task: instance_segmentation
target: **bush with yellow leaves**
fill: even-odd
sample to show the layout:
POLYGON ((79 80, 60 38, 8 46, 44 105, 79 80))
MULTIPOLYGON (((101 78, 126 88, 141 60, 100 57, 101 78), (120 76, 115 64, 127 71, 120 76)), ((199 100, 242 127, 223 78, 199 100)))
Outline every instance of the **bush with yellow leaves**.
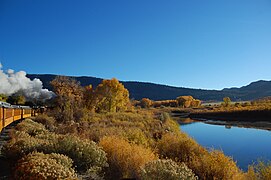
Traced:
POLYGON ((216 150, 213 151, 209 152, 193 158, 193 159, 190 163, 189 161, 189 166, 200 178, 208 180, 209 179, 234 180, 237 179, 243 179, 244 175, 233 160, 233 159, 227 156, 225 156, 223 152, 216 150))
POLYGON ((185 163, 190 161, 193 156, 199 156, 207 152, 208 151, 198 144, 191 138, 187 135, 183 133, 178 133, 176 134, 172 133, 168 133, 163 135, 162 140, 158 141, 157 146, 159 153, 162 157, 165 157, 180 161, 185 163))

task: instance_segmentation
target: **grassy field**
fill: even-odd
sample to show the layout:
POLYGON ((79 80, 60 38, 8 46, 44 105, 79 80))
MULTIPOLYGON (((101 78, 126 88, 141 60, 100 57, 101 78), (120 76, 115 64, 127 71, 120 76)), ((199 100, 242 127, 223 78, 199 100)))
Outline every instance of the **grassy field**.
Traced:
POLYGON ((8 161, 13 164, 13 172, 11 177, 22 179, 26 179, 31 176, 56 178, 81 179, 117 179, 126 178, 149 179, 153 177, 166 177, 170 179, 179 179, 181 176, 184 179, 196 179, 197 176, 201 179, 252 179, 269 179, 271 174, 269 163, 252 166, 251 165, 248 172, 244 172, 239 169, 231 158, 226 156, 221 151, 213 151, 209 152, 186 134, 180 131, 179 126, 169 115, 160 109, 135 109, 129 112, 109 113, 93 113, 87 112, 84 119, 78 122, 72 122, 60 123, 56 122, 52 114, 39 116, 31 120, 26 120, 17 125, 11 134, 12 139, 4 147, 2 151, 8 161), (34 171, 35 168, 44 168, 38 172, 34 171), (53 169, 58 168, 58 172, 50 173, 53 169), (23 165, 28 163, 28 167, 23 165))

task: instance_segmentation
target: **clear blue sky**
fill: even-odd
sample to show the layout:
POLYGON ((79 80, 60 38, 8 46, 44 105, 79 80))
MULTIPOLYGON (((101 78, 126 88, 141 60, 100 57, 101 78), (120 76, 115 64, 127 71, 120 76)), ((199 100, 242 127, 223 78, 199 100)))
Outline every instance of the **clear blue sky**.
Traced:
POLYGON ((105 78, 115 77, 121 80, 132 80, 150 82, 186 87, 213 89, 220 89, 225 87, 242 86, 259 79, 271 80, 271 0, 166 0, 162 1, 156 0, 87 0, 83 1, 77 0, 0 0, 0 60, 5 69, 24 70, 28 73, 48 73, 83 76, 84 75, 105 78))

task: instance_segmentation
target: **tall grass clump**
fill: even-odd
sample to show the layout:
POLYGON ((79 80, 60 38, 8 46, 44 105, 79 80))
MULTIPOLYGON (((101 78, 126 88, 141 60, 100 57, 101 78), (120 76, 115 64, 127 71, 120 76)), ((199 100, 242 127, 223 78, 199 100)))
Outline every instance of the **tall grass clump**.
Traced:
POLYGON ((126 178, 134 178, 138 176, 141 167, 148 162, 157 159, 157 157, 152 150, 146 148, 140 145, 138 145, 130 143, 126 140, 119 137, 113 136, 109 137, 105 137, 101 140, 99 144, 107 154, 107 155, 109 166, 107 173, 107 177, 110 179, 111 178, 115 179, 126 178))
POLYGON ((233 160, 233 159, 227 156, 225 156, 223 152, 216 150, 210 152, 200 155, 202 156, 194 157, 193 159, 189 164, 190 168, 193 169, 196 174, 203 179, 215 179, 228 180, 243 179, 244 175, 233 160))
POLYGON ((176 134, 172 133, 168 133, 164 135, 160 141, 158 141, 157 146, 159 153, 162 157, 165 157, 177 160, 181 162, 190 162, 194 156, 199 156, 207 152, 205 149, 198 144, 191 138, 187 135, 183 133, 178 133, 176 134))
POLYGON ((268 162, 266 163, 262 161, 259 161, 258 164, 256 164, 249 166, 248 171, 246 174, 246 179, 249 180, 270 180, 271 178, 271 162, 268 162))

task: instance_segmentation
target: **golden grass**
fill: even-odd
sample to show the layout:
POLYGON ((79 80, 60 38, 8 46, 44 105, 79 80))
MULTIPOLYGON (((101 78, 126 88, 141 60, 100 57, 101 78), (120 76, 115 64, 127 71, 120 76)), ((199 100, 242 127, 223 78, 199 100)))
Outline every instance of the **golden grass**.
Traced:
POLYGON ((153 160, 158 159, 158 158, 152 150, 148 148, 143 147, 143 146, 130 143, 126 140, 119 137, 113 136, 108 136, 110 137, 105 137, 101 140, 99 144, 107 154, 107 156, 109 164, 109 168, 111 173, 110 176, 112 176, 116 178, 133 178, 138 176, 141 167, 148 162, 153 160))

